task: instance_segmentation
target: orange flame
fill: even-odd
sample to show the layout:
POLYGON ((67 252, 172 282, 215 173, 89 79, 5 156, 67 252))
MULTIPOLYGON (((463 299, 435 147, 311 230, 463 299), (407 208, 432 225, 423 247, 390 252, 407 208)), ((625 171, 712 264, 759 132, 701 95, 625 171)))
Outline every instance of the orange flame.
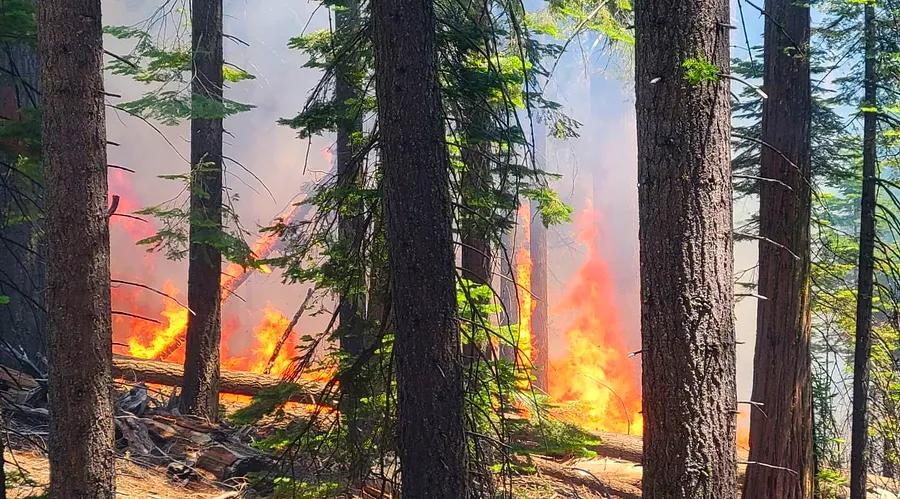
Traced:
POLYGON ((638 361, 629 357, 615 304, 616 296, 607 264, 597 246, 599 221, 596 213, 588 208, 577 219, 578 238, 588 249, 587 259, 577 273, 561 305, 562 310, 574 311, 575 317, 565 329, 568 350, 566 356, 553 362, 550 380, 550 396, 554 401, 572 403, 568 410, 560 409, 560 417, 587 429, 638 434, 642 432, 641 397, 638 361))
POLYGON ((519 378, 517 384, 520 389, 524 390, 530 387, 530 373, 532 369, 532 340, 531 321, 535 305, 531 293, 531 275, 533 266, 530 251, 530 211, 528 203, 523 203, 518 210, 519 230, 523 234, 522 243, 518 245, 515 255, 515 273, 518 301, 518 328, 516 356, 516 365, 520 371, 519 378))

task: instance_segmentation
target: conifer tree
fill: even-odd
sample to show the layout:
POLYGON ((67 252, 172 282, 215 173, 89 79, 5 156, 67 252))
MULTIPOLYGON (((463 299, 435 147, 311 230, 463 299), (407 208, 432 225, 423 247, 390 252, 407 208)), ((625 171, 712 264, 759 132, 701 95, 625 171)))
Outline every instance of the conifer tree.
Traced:
POLYGON ((428 0, 387 0, 372 3, 376 88, 384 177, 385 211, 393 313, 396 332, 395 349, 399 398, 399 455, 402 472, 402 493, 404 497, 467 498, 466 443, 463 414, 463 392, 459 325, 457 321, 454 263, 449 190, 449 162, 437 75, 434 5, 428 0))
POLYGON ((103 82, 101 5, 99 0, 50 0, 38 2, 38 42, 42 96, 42 144, 45 163, 48 303, 49 321, 50 496, 60 498, 114 498, 115 494, 111 376, 112 333, 111 326, 106 144, 103 82))
POLYGON ((736 496, 735 471, 735 344, 733 319, 731 174, 729 152, 730 122, 729 82, 729 2, 725 0, 696 0, 673 2, 642 0, 635 3, 635 71, 638 160, 643 390, 643 493, 645 497, 723 498, 736 496))
POLYGON ((223 85, 222 0, 193 0, 191 7, 191 27, 192 31, 191 130, 190 222, 188 286, 188 304, 195 313, 189 315, 186 337, 185 373, 179 408, 184 412, 215 420, 218 416, 218 392, 220 361, 221 317, 221 284, 222 254, 216 242, 222 232, 222 192, 223 188, 222 171, 223 120, 218 110, 222 108, 223 85), (200 109, 212 106, 214 116, 202 115, 200 109))
POLYGON ((810 323, 809 290, 811 187, 810 162, 810 129, 812 116, 810 74, 810 6, 787 0, 770 0, 766 2, 763 87, 768 97, 762 103, 761 141, 766 144, 760 151, 759 272, 758 293, 765 298, 758 301, 752 402, 762 404, 751 408, 750 461, 794 470, 797 476, 772 467, 752 465, 747 470, 744 493, 750 497, 807 498, 812 494, 812 412, 810 366, 810 323))

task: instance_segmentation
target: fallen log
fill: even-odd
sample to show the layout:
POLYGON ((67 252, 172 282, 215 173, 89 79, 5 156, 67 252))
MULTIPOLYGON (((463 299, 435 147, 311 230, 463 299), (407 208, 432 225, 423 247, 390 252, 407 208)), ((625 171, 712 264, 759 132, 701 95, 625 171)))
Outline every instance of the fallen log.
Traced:
POLYGON ((642 459, 643 445, 641 436, 604 432, 596 434, 600 438, 600 443, 592 448, 599 456, 628 461, 636 463, 640 463, 642 459))
MULTIPOLYGON (((593 433, 600 439, 600 443, 591 447, 599 456, 633 462, 641 464, 643 451, 643 442, 641 436, 606 432, 593 433)), ((737 450, 737 460, 744 463, 748 458, 748 451, 739 447, 737 450)))
MULTIPOLYGON (((171 386, 180 386, 183 378, 183 365, 164 361, 141 359, 119 355, 113 355, 113 377, 129 381, 150 383, 171 386)), ((246 372, 222 370, 220 374, 219 392, 224 393, 251 396, 256 395, 265 390, 279 387, 287 382, 273 376, 246 372)), ((290 383, 297 387, 296 393, 290 398, 291 401, 305 403, 317 403, 316 398, 321 392, 324 385, 312 382, 290 383)), ((324 405, 332 405, 329 401, 324 405)))

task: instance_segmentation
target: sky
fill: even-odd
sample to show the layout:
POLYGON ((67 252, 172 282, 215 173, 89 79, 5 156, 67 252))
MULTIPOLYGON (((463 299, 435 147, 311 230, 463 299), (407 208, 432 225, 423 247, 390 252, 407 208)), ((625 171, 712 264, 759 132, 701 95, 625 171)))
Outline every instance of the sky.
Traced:
MULTIPOLYGON (((316 137, 309 141, 297 139, 293 131, 276 123, 279 118, 290 117, 300 109, 319 76, 315 71, 303 68, 304 56, 286 47, 288 39, 302 32, 327 27, 327 15, 314 2, 279 0, 225 0, 225 34, 233 36, 225 41, 226 60, 250 71, 257 79, 230 85, 225 97, 256 106, 252 110, 227 119, 225 153, 253 171, 259 182, 233 164, 227 165, 226 184, 239 198, 237 210, 244 225, 252 229, 266 225, 298 196, 306 184, 319 178, 330 169, 328 150, 334 137, 316 137)), ((580 138, 564 141, 550 140, 547 147, 548 167, 564 176, 553 185, 578 213, 590 206, 599 214, 600 246, 612 273, 616 304, 629 350, 640 349, 637 219, 636 145, 631 73, 628 53, 595 53, 586 57, 580 49, 562 60, 549 85, 551 97, 563 104, 564 111, 583 124, 580 138)), ((109 139, 122 145, 109 148, 109 161, 136 170, 111 182, 111 192, 130 196, 138 206, 154 205, 176 196, 182 188, 177 182, 157 178, 161 174, 182 173, 188 169, 189 131, 186 126, 152 128, 137 119, 111 109, 106 117, 109 139)), ((119 278, 135 278, 161 288, 168 279, 184 293, 187 270, 184 262, 168 262, 133 246, 134 233, 149 235, 148 226, 113 227, 113 275, 119 278)), ((283 286, 277 274, 253 276, 239 292, 245 302, 231 301, 224 306, 244 330, 255 324, 267 304, 290 316, 305 295, 301 286, 283 286)), ((585 248, 576 241, 573 224, 551 227, 551 307, 560 300, 585 255, 585 248)), ((756 302, 749 299, 736 304, 737 338, 746 344, 738 346, 738 399, 749 399, 756 302)), ((158 2, 150 0, 123 0, 104 3, 104 25, 135 24, 148 16, 158 2)), ((107 92, 122 95, 122 100, 139 97, 147 88, 128 79, 110 76, 106 81, 107 92)), ((756 255, 755 244, 741 243, 735 247, 735 270, 754 266, 756 255)), ((758 43, 762 23, 758 12, 744 4, 744 18, 751 43, 758 43)), ((303 320, 304 333, 322 331, 323 317, 303 320)), ((734 32, 734 56, 745 55, 742 29, 734 32)), ((566 318, 553 316, 550 329, 559 336, 566 318)), ((122 42, 107 38, 107 47, 114 52, 129 50, 122 42)), ((752 201, 742 201, 736 208, 737 218, 753 209, 752 201)), ((740 26, 736 3, 733 9, 734 24, 740 26)), ((565 345, 554 344, 558 354, 565 345)), ((168 25, 169 34, 178 27, 168 25)))

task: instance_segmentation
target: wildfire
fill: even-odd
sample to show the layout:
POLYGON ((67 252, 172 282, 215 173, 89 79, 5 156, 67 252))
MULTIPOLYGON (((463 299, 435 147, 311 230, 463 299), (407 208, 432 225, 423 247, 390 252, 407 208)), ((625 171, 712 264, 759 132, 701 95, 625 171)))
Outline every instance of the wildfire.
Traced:
MULTIPOLYGON (((179 301, 183 303, 180 289, 171 281, 167 279, 161 289, 169 298, 157 297, 136 287, 117 285, 112 287, 113 309, 126 311, 141 317, 114 315, 113 328, 118 351, 138 358, 151 359, 165 358, 173 362, 182 362, 184 358, 183 340, 186 333, 189 311, 179 301)), ((241 326, 236 316, 222 317, 222 367, 228 369, 237 369, 263 373, 290 321, 283 314, 271 306, 266 306, 259 324, 253 330, 254 343, 247 355, 234 355, 229 350, 229 339, 238 334, 241 326)), ((111 169, 109 177, 111 195, 119 196, 117 213, 127 214, 137 209, 140 205, 127 173, 111 169)), ((133 243, 154 233, 156 229, 152 223, 126 217, 113 217, 112 228, 120 233, 120 239, 133 243)), ((296 342, 291 335, 279 351, 269 373, 279 375, 287 368, 295 351, 296 342)), ((248 270, 231 263, 222 275, 222 287, 232 290, 249 276, 248 270)), ((252 247, 253 254, 262 259, 272 253, 279 239, 272 233, 266 233, 252 247)), ((298 207, 292 206, 278 218, 285 220, 292 218, 298 207)), ((144 265, 155 267, 155 254, 146 255, 144 265)), ((134 274, 134 268, 114 269, 114 274, 134 274)), ((115 267, 129 259, 112 259, 115 267)), ((260 271, 265 273, 272 272, 266 265, 260 271)), ((141 278, 134 276, 130 279, 139 283, 141 278)))
MULTIPOLYGON (((290 323, 286 317, 269 305, 264 309, 264 319, 256 329, 255 336, 258 347, 253 351, 257 360, 250 368, 252 372, 265 372, 269 362, 282 336, 290 323)), ((285 344, 279 350, 270 370, 271 374, 280 375, 290 366, 295 345, 294 337, 290 336, 285 344)))
POLYGON ((641 395, 639 380, 639 364, 628 356, 625 340, 619 321, 613 284, 606 261, 597 246, 599 231, 598 215, 588 208, 577 219, 578 239, 587 249, 587 259, 577 273, 558 310, 566 312, 574 312, 574 318, 564 330, 568 354, 552 363, 549 392, 554 401, 571 403, 560 409, 559 416, 587 429, 638 434, 642 432, 641 395))
POLYGON ((530 292, 531 286, 532 261, 530 251, 530 211, 528 203, 523 203, 518 210, 519 229, 523 235, 523 242, 518 247, 515 254, 515 262, 518 303, 518 329, 516 357, 516 365, 524 371, 519 377, 518 385, 520 389, 527 389, 530 384, 529 375, 532 365, 531 361, 532 355, 532 341, 531 320, 535 304, 530 292))
MULTIPOLYGON (((159 325, 146 321, 140 320, 120 321, 128 323, 120 325, 128 328, 131 335, 128 338, 129 354, 135 357, 147 359, 155 359, 163 351, 169 347, 175 339, 184 334, 187 328, 188 310, 173 301, 166 299, 164 305, 164 309, 160 312, 163 324, 159 325)), ((170 282, 166 281, 163 291, 176 298, 179 290, 170 282)))

